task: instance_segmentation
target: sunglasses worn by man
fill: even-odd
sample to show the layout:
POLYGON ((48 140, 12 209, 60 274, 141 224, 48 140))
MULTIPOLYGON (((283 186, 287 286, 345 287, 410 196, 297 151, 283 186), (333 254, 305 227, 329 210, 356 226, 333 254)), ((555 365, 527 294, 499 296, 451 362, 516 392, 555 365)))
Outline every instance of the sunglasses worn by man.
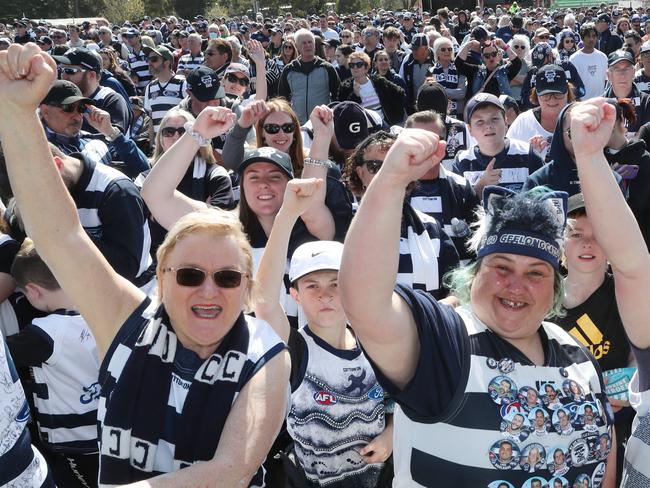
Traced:
POLYGON ((250 83, 250 81, 246 78, 241 78, 232 73, 230 73, 226 75, 227 82, 228 81, 232 83, 238 83, 242 86, 247 87, 250 83))

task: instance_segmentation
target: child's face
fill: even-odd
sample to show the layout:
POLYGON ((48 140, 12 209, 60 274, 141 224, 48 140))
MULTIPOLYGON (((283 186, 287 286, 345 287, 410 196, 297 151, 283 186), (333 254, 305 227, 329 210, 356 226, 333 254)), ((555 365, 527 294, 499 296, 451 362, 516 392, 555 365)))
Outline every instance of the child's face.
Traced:
POLYGON ((297 288, 291 288, 291 295, 302 307, 309 324, 324 327, 330 327, 345 324, 346 320, 345 316, 341 303, 338 288, 338 271, 324 270, 310 273, 299 279, 297 284, 297 288))

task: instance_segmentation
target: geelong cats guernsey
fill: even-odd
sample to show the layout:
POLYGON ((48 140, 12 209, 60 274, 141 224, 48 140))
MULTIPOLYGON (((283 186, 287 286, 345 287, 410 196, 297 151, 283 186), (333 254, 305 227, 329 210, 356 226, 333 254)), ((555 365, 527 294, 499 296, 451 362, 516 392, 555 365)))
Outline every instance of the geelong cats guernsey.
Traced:
POLYGON ((52 344, 52 354, 40 367, 32 366, 35 385, 34 404, 37 411, 35 415, 42 438, 52 450, 59 450, 63 452, 92 453, 97 452, 97 403, 99 396, 99 385, 98 381, 99 361, 95 340, 85 320, 77 312, 53 312, 46 317, 34 319, 30 327, 52 344))
POLYGON ((358 451, 385 429, 384 410, 384 394, 366 357, 358 346, 351 350, 338 350, 317 336, 307 326, 291 333, 300 335, 294 339, 304 341, 305 347, 300 361, 296 384, 292 385, 291 406, 287 419, 287 430, 294 440, 296 455, 312 487, 324 486, 359 488, 375 488, 384 464, 366 464, 358 451))
MULTIPOLYGON (((98 420, 100 432, 100 486, 120 485, 142 480, 187 467, 198 461, 207 461, 213 458, 219 443, 222 430, 237 396, 258 371, 287 347, 266 322, 241 314, 212 355, 204 360, 181 344, 169 323, 164 307, 145 299, 121 327, 102 362, 99 378, 102 389, 98 407, 98 420)), ((250 486, 264 487, 264 471, 261 467, 253 477, 250 486)), ((273 394, 284 395, 283 390, 273 394)))
MULTIPOLYGON (((409 384, 429 384, 431 388, 445 387, 444 371, 424 370, 423 366, 438 363, 427 355, 442 355, 446 345, 430 343, 433 338, 445 340, 453 333, 463 344, 460 349, 461 375, 452 398, 437 414, 427 415, 426 398, 435 394, 413 391, 402 397, 397 393, 396 400, 402 407, 395 412, 394 458, 395 472, 394 487, 517 487, 530 488, 537 479, 543 487, 560 477, 564 486, 586 486, 597 488, 601 485, 611 444, 611 415, 596 362, 569 334, 553 324, 542 322, 539 333, 545 352, 545 365, 535 366, 516 348, 489 330, 468 307, 451 310, 420 293, 397 288, 413 311, 419 333, 421 348, 417 372, 409 384)), ((386 387, 390 393, 393 388, 388 381, 386 387)))

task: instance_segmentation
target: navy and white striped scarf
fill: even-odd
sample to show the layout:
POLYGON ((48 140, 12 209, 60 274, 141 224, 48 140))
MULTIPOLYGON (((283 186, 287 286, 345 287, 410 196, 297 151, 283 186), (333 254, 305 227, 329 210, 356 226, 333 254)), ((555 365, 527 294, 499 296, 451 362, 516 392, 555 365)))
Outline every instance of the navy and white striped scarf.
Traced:
MULTIPOLYGON (((185 379, 177 375, 184 366, 178 364, 193 353, 181 344, 173 330, 163 306, 159 306, 152 318, 140 317, 146 324, 129 328, 129 321, 124 325, 108 353, 100 374, 106 409, 101 430, 100 485, 119 485, 150 478, 163 473, 187 467, 198 461, 207 461, 213 459, 224 426, 236 396, 247 382, 264 363, 249 361, 248 352, 250 331, 243 313, 210 357, 202 361, 196 356, 194 363, 202 362, 195 371, 185 371, 185 379), (172 383, 185 382, 186 397, 179 413, 170 403, 172 383), (166 463, 174 466, 160 466, 160 460, 168 454, 156 451, 171 451, 172 458, 166 463), (116 361, 124 363, 116 382, 114 369, 116 361), (174 432, 172 439, 168 437, 170 429, 174 432), (131 339, 123 336, 130 333, 131 339)), ((260 470, 253 481, 263 486, 260 470)))
MULTIPOLYGON (((447 89, 458 89, 459 77, 455 63, 450 63, 446 73, 443 67, 440 63, 436 62, 432 69, 432 74, 436 82, 437 82, 447 89)), ((453 100, 449 100, 449 114, 456 117, 458 114, 458 106, 457 102, 453 100)))

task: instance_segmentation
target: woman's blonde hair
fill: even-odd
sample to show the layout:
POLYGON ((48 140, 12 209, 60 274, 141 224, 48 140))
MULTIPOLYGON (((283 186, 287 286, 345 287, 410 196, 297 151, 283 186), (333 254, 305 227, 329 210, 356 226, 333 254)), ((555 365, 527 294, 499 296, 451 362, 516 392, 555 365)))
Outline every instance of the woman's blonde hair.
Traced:
MULTIPOLYGON (((160 125, 155 137, 155 141, 154 150, 151 161, 151 166, 155 165, 162 155, 163 155, 164 151, 162 144, 162 129, 166 127, 166 124, 171 117, 180 117, 184 118, 186 122, 194 122, 195 120, 194 116, 188 111, 175 107, 168 111, 161 121, 160 125)), ((207 164, 214 164, 215 160, 211 146, 201 147, 197 153, 207 164)))
MULTIPOLYGON (((196 211, 188 214, 179 219, 171 228, 156 253, 157 259, 156 275, 159 283, 162 283, 162 277, 170 254, 180 242, 188 236, 195 233, 208 234, 216 238, 232 238, 239 248, 242 257, 243 271, 247 276, 249 284, 244 306, 246 311, 253 310, 258 298, 258 284, 253 278, 253 259, 251 246, 243 230, 242 224, 233 213, 213 208, 196 211)), ((158 298, 162 302, 162 289, 159 284, 158 291, 158 298)), ((240 263, 232 263, 236 266, 240 263)))

